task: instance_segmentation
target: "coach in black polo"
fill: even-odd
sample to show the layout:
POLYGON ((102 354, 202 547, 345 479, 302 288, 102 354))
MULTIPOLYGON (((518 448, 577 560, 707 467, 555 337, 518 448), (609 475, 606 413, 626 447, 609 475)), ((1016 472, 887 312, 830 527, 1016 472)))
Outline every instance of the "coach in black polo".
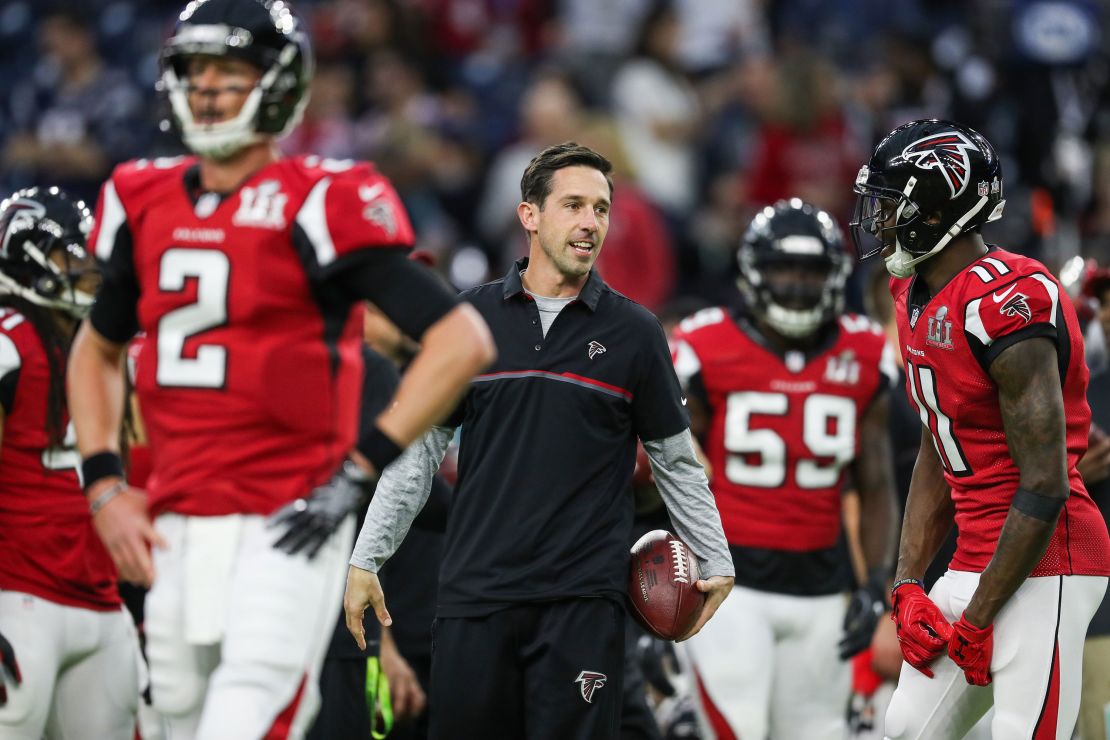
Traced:
POLYGON ((624 594, 633 511, 631 485, 637 438, 642 439, 677 532, 702 559, 707 606, 690 634, 700 629, 732 587, 732 562, 705 474, 695 458, 682 397, 663 330, 650 312, 609 288, 592 268, 607 231, 612 188, 607 160, 589 149, 570 143, 548 148, 531 162, 523 177, 518 216, 529 237, 529 257, 516 263, 504 278, 463 293, 488 322, 498 346, 497 365, 475 379, 455 412, 384 471, 351 561, 345 605, 351 630, 361 642, 361 615, 369 604, 386 625, 390 621, 375 572, 396 548, 423 502, 455 427, 461 427, 458 481, 446 535, 435 629, 430 692, 431 738, 590 740, 618 737, 623 660, 624 594))

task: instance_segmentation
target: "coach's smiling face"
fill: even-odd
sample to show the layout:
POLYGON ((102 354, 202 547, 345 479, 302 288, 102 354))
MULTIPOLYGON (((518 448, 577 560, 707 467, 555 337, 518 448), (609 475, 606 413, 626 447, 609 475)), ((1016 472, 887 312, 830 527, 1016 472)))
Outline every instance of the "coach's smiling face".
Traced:
POLYGON ((551 191, 541 205, 522 203, 521 219, 526 229, 535 232, 543 253, 562 275, 569 278, 579 278, 589 273, 602 247, 609 226, 610 188, 605 176, 599 170, 586 166, 572 166, 555 171, 552 176, 551 191))

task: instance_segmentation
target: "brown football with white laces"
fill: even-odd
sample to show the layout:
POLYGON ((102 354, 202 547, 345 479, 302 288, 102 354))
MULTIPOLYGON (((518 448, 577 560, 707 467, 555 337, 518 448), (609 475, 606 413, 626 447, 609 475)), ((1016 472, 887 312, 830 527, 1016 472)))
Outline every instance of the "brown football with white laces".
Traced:
POLYGON ((695 583, 701 578, 696 556, 684 542, 665 530, 654 530, 643 535, 632 548, 627 595, 635 618, 649 632, 662 639, 675 640, 687 632, 693 624, 705 599, 705 594, 697 590, 695 583))

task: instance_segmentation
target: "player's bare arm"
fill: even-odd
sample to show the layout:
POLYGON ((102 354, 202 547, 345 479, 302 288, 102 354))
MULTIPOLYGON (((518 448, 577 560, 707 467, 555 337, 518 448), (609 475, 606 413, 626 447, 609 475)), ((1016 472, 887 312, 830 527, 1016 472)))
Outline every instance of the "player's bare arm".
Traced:
MULTIPOLYGON (((85 320, 78 331, 71 350, 67 378, 68 400, 82 459, 104 452, 119 454, 119 437, 125 400, 124 365, 126 345, 113 342, 103 337, 85 320)), ((93 516, 94 526, 117 567, 121 579, 149 587, 155 576, 149 545, 165 547, 165 542, 154 529, 147 513, 145 497, 128 488, 121 476, 105 476, 88 487, 86 494, 91 506, 100 502, 93 516)))
POLYGON ((422 349, 403 377, 392 404, 377 420, 377 427, 400 447, 407 447, 433 424, 442 420, 458 400, 472 377, 492 362, 496 356, 496 348, 486 323, 472 306, 464 303, 457 306, 428 328, 421 339, 422 349))
MULTIPOLYGON (((989 372, 997 384, 1000 408, 1009 451, 1020 472, 1019 488, 1060 507, 1069 495, 1064 410, 1056 348, 1048 338, 1035 338, 1015 344, 1003 351, 991 365, 989 372)), ((974 626, 987 627, 1041 559, 1056 527, 1059 511, 1047 519, 1025 513, 1016 500, 1008 513, 993 557, 983 573, 976 591, 964 613, 964 618, 974 626)))
POLYGON ((879 393, 866 410, 861 421, 860 434, 860 452, 854 464, 854 472, 861 503, 861 543, 869 574, 880 568, 884 579, 888 577, 893 556, 895 536, 895 514, 896 508, 894 475, 888 422, 890 401, 889 394, 884 391, 879 393))
POLYGON ((918 456, 912 473, 902 526, 895 580, 912 579, 920 580, 953 526, 955 511, 931 434, 927 428, 923 427, 918 456))
POLYGON ((875 397, 864 412, 860 424, 860 448, 863 454, 857 454, 853 467, 860 503, 860 545, 866 565, 866 579, 853 593, 844 621, 844 635, 839 645, 841 659, 848 659, 870 646, 878 621, 886 609, 893 551, 895 506, 893 465, 888 430, 889 396, 884 387, 875 397))

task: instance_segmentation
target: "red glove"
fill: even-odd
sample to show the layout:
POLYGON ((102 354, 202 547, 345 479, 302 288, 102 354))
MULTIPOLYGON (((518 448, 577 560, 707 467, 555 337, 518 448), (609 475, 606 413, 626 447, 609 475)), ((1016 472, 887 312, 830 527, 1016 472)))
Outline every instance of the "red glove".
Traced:
POLYGON ((952 634, 949 642, 948 651, 950 658, 964 671, 967 682, 972 685, 985 686, 991 682, 990 667, 993 650, 993 625, 982 628, 978 628, 961 617, 952 627, 952 634))
POLYGON ((939 656, 945 652, 952 628, 935 603, 931 601, 919 581, 906 581, 896 585, 892 592, 892 618, 896 625, 896 631, 903 657, 906 662, 931 679, 934 675, 928 666, 939 656))

